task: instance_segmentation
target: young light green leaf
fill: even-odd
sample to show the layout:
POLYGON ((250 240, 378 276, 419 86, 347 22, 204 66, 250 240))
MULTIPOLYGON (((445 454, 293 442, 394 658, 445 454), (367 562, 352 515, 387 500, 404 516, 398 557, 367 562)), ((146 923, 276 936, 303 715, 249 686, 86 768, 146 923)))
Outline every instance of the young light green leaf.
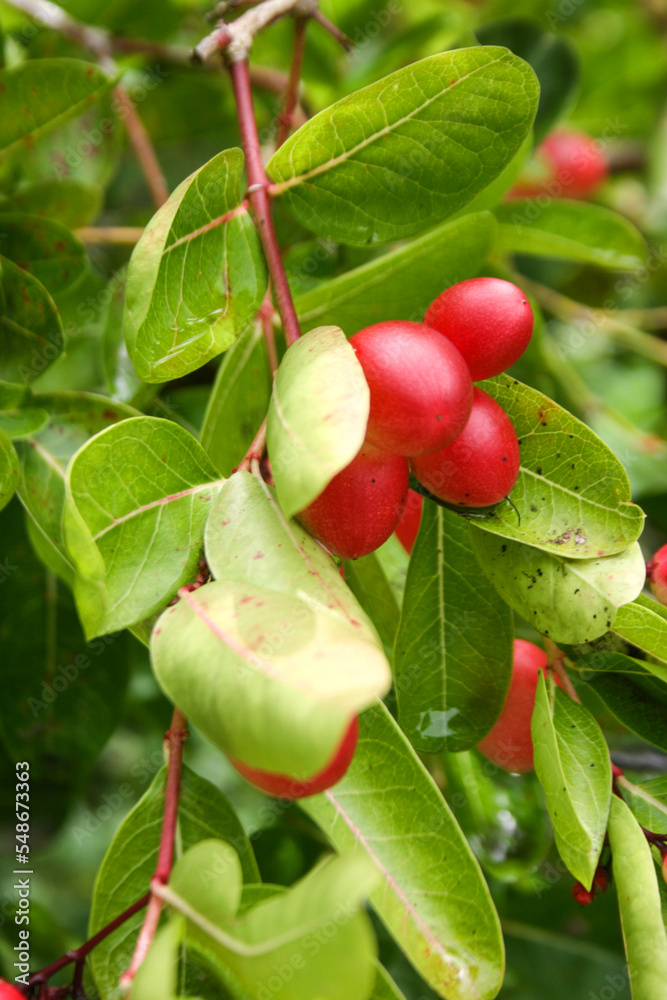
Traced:
POLYGON ((378 962, 376 970, 376 976, 372 994, 369 1000, 405 1000, 405 997, 385 968, 378 962))
POLYGON ((641 668, 639 661, 636 661, 636 669, 631 675, 626 673, 598 672, 592 677, 585 678, 607 707, 621 723, 648 743, 667 751, 667 684, 641 668))
POLYGON ((180 946, 185 932, 185 922, 178 918, 172 920, 158 932, 145 958, 137 972, 132 985, 131 996, 132 1000, 153 1000, 159 996, 161 1000, 174 1000, 178 986, 178 969, 180 953, 180 946))
POLYGON ((0 160, 19 147, 29 148, 43 135, 81 114, 113 86, 114 80, 90 62, 67 58, 43 59, 25 61, 12 69, 0 70, 0 160))
POLYGON ((271 394, 271 374, 261 324, 253 323, 227 351, 221 361, 209 399, 200 437, 201 445, 223 475, 228 476, 243 458, 268 410, 271 394))
POLYGON ((10 439, 0 425, 0 510, 8 504, 14 494, 18 484, 19 472, 19 460, 15 449, 10 439))
POLYGON ((609 824, 609 836, 631 987, 633 1000, 667 1000, 667 936, 662 918, 658 882, 650 848, 643 833, 626 804, 616 796, 612 797, 609 824))
POLYGON ((433 55, 414 63, 337 102, 302 126, 274 155, 266 168, 276 194, 284 196, 298 220, 318 233, 341 242, 363 245, 405 238, 433 225, 460 209, 497 176, 511 160, 530 130, 538 102, 538 84, 530 67, 505 49, 474 47, 433 55))
POLYGON ((427 501, 424 505, 421 525, 408 569, 405 594, 395 649, 395 682, 400 725, 416 749, 423 752, 460 751, 476 746, 492 727, 502 709, 511 678, 513 626, 512 613, 477 566, 470 541, 468 527, 457 515, 427 501))
POLYGON ((269 410, 267 431, 268 449, 279 501, 286 517, 290 517, 310 504, 328 484, 357 454, 364 440, 370 405, 370 395, 363 372, 354 351, 338 327, 319 327, 309 332, 289 348, 277 372, 269 410))
POLYGON ((400 608, 393 589, 376 554, 372 553, 367 556, 345 563, 345 581, 374 624, 389 656, 393 655, 393 649, 400 616, 400 608))
POLYGON ((596 720, 586 708, 574 701, 551 680, 548 689, 544 676, 540 672, 531 730, 534 750, 535 770, 545 792, 547 806, 554 828, 555 839, 561 858, 573 875, 590 889, 606 833, 612 789, 611 768, 608 749, 604 736, 596 720))
POLYGON ((77 571, 75 598, 87 635, 92 636, 136 624, 161 609, 175 594, 179 587, 195 577, 203 540, 204 527, 212 499, 222 484, 217 471, 190 433, 172 422, 152 417, 136 417, 107 428, 82 446, 68 465, 63 523, 67 552, 77 571))
MULTIPOLYGON (((149 789, 120 825, 106 853, 96 879, 89 927, 91 936, 144 895, 155 870, 159 849, 164 803, 166 768, 162 768, 156 775, 149 789)), ((241 824, 225 796, 216 787, 184 766, 179 799, 178 855, 200 841, 212 838, 223 839, 233 847, 240 858, 244 879, 250 882, 259 882, 259 874, 251 846, 241 824)), ((129 964, 137 934, 144 915, 139 912, 96 948, 91 957, 91 965, 96 984, 104 1000, 121 1000, 117 981, 129 964)))
POLYGON ((667 663, 667 609, 647 594, 640 594, 636 599, 622 608, 614 621, 613 631, 629 642, 662 661, 667 663))
POLYGON ((603 207, 585 202, 557 198, 549 200, 548 205, 538 206, 533 199, 512 201, 496 208, 496 214, 499 224, 496 248, 501 251, 576 261, 615 270, 636 270, 644 265, 648 251, 644 238, 636 227, 622 216, 603 207))
POLYGON ((334 278, 295 299, 295 307, 303 326, 335 324, 352 333, 366 326, 387 319, 421 321, 430 302, 446 288, 466 278, 473 277, 492 248, 496 229, 494 216, 488 212, 479 212, 443 225, 408 244, 334 278))
POLYGON ((621 464, 613 453, 588 427, 543 394, 504 374, 480 383, 481 387, 498 401, 512 419, 521 447, 521 471, 509 501, 500 504, 489 513, 476 512, 469 515, 484 530, 569 558, 590 559, 622 552, 638 537, 642 529, 644 515, 640 508, 631 503, 629 482, 621 464))
POLYGON ((0 217, 0 230, 3 234, 2 247, 3 255, 31 274, 47 288, 51 294, 68 289, 82 276, 86 268, 86 252, 83 243, 64 226, 56 222, 29 215, 2 213, 0 217))
POLYGON ((227 841, 211 838, 199 842, 187 850, 174 866, 169 882, 170 889, 193 905, 197 912, 213 923, 221 926, 229 921, 236 914, 240 904, 243 884, 243 874, 238 853, 227 841))
POLYGON ((517 18, 484 23, 474 31, 480 43, 486 45, 503 45, 530 64, 536 73, 540 86, 540 99, 533 130, 536 143, 541 141, 574 102, 579 80, 579 64, 577 51, 567 38, 555 36, 552 32, 543 31, 539 25, 523 18, 517 18))
POLYGON ((498 918, 480 868, 442 796, 393 719, 380 703, 360 716, 360 739, 352 765, 341 782, 325 793, 302 801, 302 807, 321 827, 339 851, 355 844, 368 854, 382 875, 382 886, 371 895, 371 903, 412 964, 433 990, 448 1000, 488 1000, 496 996, 503 979, 504 951, 498 918))
MULTIPOLYGON (((65 495, 65 470, 74 453, 92 436, 122 419, 137 415, 137 411, 121 404, 111 403, 108 398, 90 393, 59 392, 46 394, 34 394, 33 399, 48 415, 47 425, 16 443, 21 469, 17 491, 36 531, 43 539, 42 557, 50 550, 51 556, 66 560, 66 565, 71 567, 65 548, 62 533, 62 518, 65 495)), ((62 576, 61 569, 49 561, 50 566, 62 576)))
POLYGON ((6 258, 0 256, 0 272, 2 280, 0 295, 3 307, 0 317, 0 378, 12 382, 28 383, 33 380, 59 355, 63 348, 63 333, 61 320, 55 305, 48 292, 38 280, 6 258))
POLYGON ((226 577, 191 592, 180 591, 181 600, 164 612, 152 633, 151 650, 154 670, 161 687, 213 744, 248 765, 303 780, 313 776, 332 759, 354 715, 388 690, 389 675, 385 657, 374 634, 367 628, 354 628, 350 621, 301 595, 230 580, 226 577))
POLYGON ((540 549, 478 530, 471 524, 472 547, 480 567, 508 604, 538 630, 557 642, 584 643, 603 635, 611 626, 621 605, 633 600, 642 589, 645 579, 645 566, 639 543, 634 543, 625 552, 597 559, 569 559, 559 554, 550 554, 540 549))
MULTIPOLYGON (((225 920, 224 901, 216 884, 213 891, 179 878, 178 882, 188 913, 188 938, 223 964, 228 966, 250 1000, 265 1000, 277 974, 283 1000, 309 1000, 316 996, 325 1000, 368 1000, 376 974, 376 944, 369 919, 362 909, 363 900, 378 882, 378 872, 363 854, 354 852, 338 857, 329 857, 288 890, 257 902, 236 921, 225 920)), ((178 909, 180 899, 172 898, 173 908, 178 909)))
POLYGON ((16 409, 0 410, 0 429, 12 440, 33 436, 45 427, 49 420, 49 415, 47 411, 38 407, 27 407, 22 409, 16 409))
POLYGON ((163 382, 186 374, 198 368, 230 346, 246 328, 260 307, 267 287, 267 275, 258 235, 242 197, 241 187, 244 159, 240 149, 226 149, 181 183, 151 221, 133 252, 128 273, 124 329, 128 350, 140 378, 147 382, 163 382))

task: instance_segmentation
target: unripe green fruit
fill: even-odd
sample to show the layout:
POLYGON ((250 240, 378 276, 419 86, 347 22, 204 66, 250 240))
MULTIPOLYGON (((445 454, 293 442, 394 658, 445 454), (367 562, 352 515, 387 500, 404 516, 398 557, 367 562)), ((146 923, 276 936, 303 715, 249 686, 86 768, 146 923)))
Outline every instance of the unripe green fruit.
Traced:
POLYGON ((399 521, 406 502, 409 485, 409 472, 407 460, 401 456, 384 453, 366 443, 348 466, 335 476, 320 496, 296 516, 310 533, 334 554, 345 560, 355 559, 373 552, 390 537, 399 521))
POLYGON ((251 784, 270 795, 280 798, 293 800, 316 794, 329 788, 342 779, 352 761, 358 740, 358 720, 355 716, 330 762, 318 773, 307 779, 298 779, 288 776, 250 767, 231 757, 230 762, 251 784))

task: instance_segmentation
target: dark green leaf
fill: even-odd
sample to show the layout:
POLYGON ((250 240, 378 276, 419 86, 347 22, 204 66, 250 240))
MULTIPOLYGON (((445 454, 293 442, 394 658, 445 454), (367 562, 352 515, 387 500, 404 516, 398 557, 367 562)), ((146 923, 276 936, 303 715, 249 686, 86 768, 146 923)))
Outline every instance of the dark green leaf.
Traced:
POLYGON ((240 149, 224 150, 180 184, 150 222, 135 249, 129 264, 124 328, 128 349, 139 377, 148 382, 164 382, 197 369, 230 346, 246 328, 260 307, 267 288, 267 275, 257 232, 242 197, 241 184, 244 160, 240 149))
POLYGON ((360 716, 360 739, 353 763, 343 780, 328 792, 303 801, 302 808, 319 823, 339 851, 355 844, 369 855, 382 874, 382 886, 370 896, 373 906, 420 975, 441 996, 453 1000, 489 1000, 497 994, 503 978, 504 954, 500 925, 484 879, 466 841, 437 788, 386 709, 380 703, 360 716))
POLYGON ((640 508, 630 502, 630 489, 626 474, 617 458, 588 427, 543 394, 504 374, 480 383, 481 387, 498 401, 512 419, 521 447, 521 470, 509 504, 506 500, 489 513, 480 512, 469 515, 484 530, 569 558, 590 559, 622 552, 638 537, 642 529, 644 516, 640 508))
POLYGON ((540 672, 531 729, 536 773, 545 791, 547 806, 554 828, 556 842, 562 859, 574 876, 590 889, 606 833, 612 789, 611 767, 608 748, 603 734, 596 720, 586 708, 573 700, 550 679, 549 688, 540 672))
POLYGON ((350 589, 373 622, 389 656, 392 656, 395 638, 400 616, 400 609, 395 595, 379 560, 374 552, 364 557, 345 563, 345 579, 350 589))
POLYGON ((564 199, 551 199, 545 206, 539 206, 533 199, 523 201, 512 201, 499 207, 495 212, 499 222, 496 248, 501 251, 576 261, 616 270, 637 270, 644 265, 648 253, 645 241, 639 230, 623 217, 601 206, 579 201, 568 201, 564 199))
POLYGON ((12 68, 0 71, 0 159, 21 145, 28 149, 43 135, 79 115, 111 88, 114 81, 92 63, 74 59, 59 58, 30 60, 12 68))
POLYGON ((283 195, 299 221, 320 234, 342 242, 363 245, 408 237, 442 220, 467 204, 502 171, 518 150, 531 127, 538 100, 538 85, 531 68, 504 49, 475 47, 434 55, 415 63, 339 101, 306 123, 276 152, 266 168, 276 194, 283 195))
POLYGON ((598 673, 592 678, 586 678, 590 685, 620 722, 645 741, 667 752, 667 685, 647 671, 642 671, 637 660, 637 671, 631 675, 607 672, 598 673))
POLYGON ((221 473, 227 477, 243 458, 268 410, 271 394, 271 375, 261 324, 252 324, 228 350, 222 359, 211 393, 200 437, 202 446, 221 473))
POLYGON ((406 245, 347 272, 296 298, 295 304, 301 323, 305 326, 333 324, 340 326, 350 335, 363 327, 390 318, 420 322, 432 300, 449 286, 475 275, 492 247, 495 234, 494 216, 487 212, 479 212, 443 225, 406 245))
POLYGON ((19 460, 15 449, 10 439, 0 425, 0 511, 4 508, 13 496, 18 484, 19 470, 19 460))
POLYGON ((6 258, 0 256, 0 269, 2 280, 2 292, 0 299, 0 377, 8 381, 27 383, 33 380, 59 355, 63 348, 63 337, 62 324, 56 307, 48 292, 38 280, 6 258))
POLYGON ((468 527, 455 514, 426 501, 419 532, 410 562, 395 652, 395 682, 401 727, 416 748, 422 752, 461 751, 476 746, 492 727, 502 708, 511 679, 513 624, 511 610, 499 597, 477 566, 470 541, 468 527))
POLYGON ((56 222, 29 215, 2 213, 0 217, 0 231, 3 235, 1 246, 4 256, 12 261, 23 270, 29 272, 53 294, 66 290, 80 278, 86 267, 86 253, 84 245, 64 226, 56 222))

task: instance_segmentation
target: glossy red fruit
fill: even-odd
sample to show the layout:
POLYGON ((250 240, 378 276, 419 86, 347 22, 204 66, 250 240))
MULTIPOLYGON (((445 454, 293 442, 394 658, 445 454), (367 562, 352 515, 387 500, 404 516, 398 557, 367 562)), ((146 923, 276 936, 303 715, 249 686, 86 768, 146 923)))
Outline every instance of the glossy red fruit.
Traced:
POLYGON ((0 1000, 24 1000, 24 994, 15 986, 4 980, 0 980, 0 1000))
POLYGON ((399 541, 408 554, 411 555, 421 522, 424 497, 412 490, 409 490, 407 502, 400 520, 395 530, 395 533, 399 541))
POLYGON ((346 772, 353 758, 358 739, 358 720, 355 716, 338 748, 329 763, 318 773, 308 779, 298 779, 285 775, 252 768, 231 757, 230 762, 248 781, 261 790, 273 796, 286 799, 298 799, 324 791, 340 781, 346 772))
POLYGON ((653 594, 660 603, 667 606, 667 545, 665 545, 657 551, 653 557, 647 564, 647 575, 650 587, 653 594))
POLYGON ((533 331, 534 319, 532 309, 524 293, 514 283, 491 277, 481 277, 467 280, 454 285, 442 292, 430 305, 423 321, 442 334, 456 346, 468 365, 473 381, 487 378, 502 373, 518 360, 527 348, 533 331))
POLYGON ((410 461, 418 481, 439 499, 457 506, 484 507, 497 503, 509 494, 516 483, 520 466, 520 449, 512 422, 500 405, 485 392, 475 386, 473 407, 469 420, 459 437, 446 448, 432 455, 415 457, 410 461))
POLYGON ((559 198, 581 199, 589 197, 597 190, 608 174, 609 165, 599 143, 584 133, 570 129, 558 129, 551 133, 536 150, 534 161, 535 177, 527 176, 518 182, 510 193, 510 197, 532 197, 543 195, 559 198))
POLYGON ((598 890, 604 893, 607 891, 611 880, 609 872, 603 867, 598 867, 594 875, 593 884, 598 890))
POLYGON ((407 460, 402 456, 384 453, 366 443, 354 460, 333 479, 320 496, 296 516, 306 529, 333 553, 346 560, 358 558, 375 550, 388 539, 395 529, 403 512, 408 494, 409 472, 407 460))
POLYGON ((544 671, 547 663, 547 656, 544 650, 531 642, 515 638, 513 650, 513 672, 508 694, 500 716, 494 727, 477 747, 482 753, 501 768, 510 772, 524 772, 533 770, 533 747, 531 733, 531 722, 540 670, 544 671))
POLYGON ((589 891, 579 882, 575 882, 572 888, 572 894, 574 899, 582 906, 589 905, 594 901, 596 894, 596 889, 594 885, 591 891, 589 891))
POLYGON ((350 338, 370 389, 370 413, 366 436, 369 443, 385 451, 405 456, 426 454, 443 448, 459 434, 466 422, 472 403, 472 387, 470 375, 464 360, 454 345, 424 324, 404 321, 386 321, 363 329, 350 338))

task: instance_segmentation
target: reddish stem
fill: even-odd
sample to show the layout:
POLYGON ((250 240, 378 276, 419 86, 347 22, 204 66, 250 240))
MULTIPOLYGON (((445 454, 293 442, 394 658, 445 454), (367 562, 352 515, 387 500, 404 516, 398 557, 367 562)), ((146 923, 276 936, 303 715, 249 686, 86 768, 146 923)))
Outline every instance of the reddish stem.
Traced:
POLYGON ((133 904, 78 948, 67 953, 61 958, 33 974, 29 980, 31 987, 45 982, 63 968, 72 963, 82 965, 86 957, 97 945, 148 903, 151 893, 147 894, 133 904))
POLYGON ((272 374, 276 372, 279 364, 277 353, 273 323, 274 308, 269 288, 258 314, 261 323, 264 336, 269 364, 272 374))
MULTIPOLYGON (((178 815, 178 810, 182 764, 183 746, 188 734, 186 717, 177 706, 173 714, 170 728, 165 735, 165 751, 168 757, 168 769, 165 793, 165 804, 160 845, 157 864, 152 881, 161 884, 167 884, 171 872, 178 815)), ((137 940, 129 968, 121 977, 120 986, 124 989, 130 986, 139 968, 145 959, 156 933, 162 908, 162 900, 151 893, 145 918, 137 940)))
POLYGON ((237 470, 251 471, 252 461, 260 462, 262 458, 266 446, 267 418, 265 417, 245 456, 239 465, 237 470))
POLYGON ((312 17, 347 51, 351 51, 355 44, 334 24, 317 8, 312 12, 312 17))
POLYGON ((307 18, 296 18, 295 23, 295 33, 292 59, 284 101, 284 106, 279 118, 279 130, 276 143, 276 148, 280 147, 288 136, 294 124, 294 113, 297 105, 299 85, 304 55, 307 25, 307 18))
POLYGON ((149 136, 129 94, 121 84, 115 87, 114 93, 125 113, 124 122, 128 137, 137 157, 140 167, 148 185, 154 203, 157 209, 164 204, 170 195, 159 163, 149 136))
POLYGON ((271 215, 270 200, 267 191, 269 183, 263 164, 252 99, 248 60, 244 58, 229 63, 229 70, 233 86, 249 185, 247 194, 255 216, 255 220, 264 251, 288 347, 300 337, 300 330, 271 215))

